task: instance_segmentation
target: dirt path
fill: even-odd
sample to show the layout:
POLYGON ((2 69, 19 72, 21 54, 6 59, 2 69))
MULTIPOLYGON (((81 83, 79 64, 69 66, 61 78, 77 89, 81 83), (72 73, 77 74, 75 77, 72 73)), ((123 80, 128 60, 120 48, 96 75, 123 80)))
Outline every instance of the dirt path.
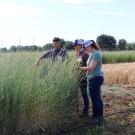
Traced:
MULTIPOLYGON (((103 91, 103 96, 105 112, 105 117, 106 121, 104 125, 93 127, 93 126, 88 124, 88 118, 84 119, 78 117, 78 122, 76 126, 75 124, 75 129, 66 133, 62 133, 61 135, 135 135, 135 87, 123 86, 122 87, 118 86, 105 86, 105 85, 102 87, 103 91)), ((80 105, 80 109, 82 107, 81 103, 80 105)), ((90 116, 91 114, 91 110, 90 111, 90 116)), ((91 108, 91 106, 89 107, 91 108)))

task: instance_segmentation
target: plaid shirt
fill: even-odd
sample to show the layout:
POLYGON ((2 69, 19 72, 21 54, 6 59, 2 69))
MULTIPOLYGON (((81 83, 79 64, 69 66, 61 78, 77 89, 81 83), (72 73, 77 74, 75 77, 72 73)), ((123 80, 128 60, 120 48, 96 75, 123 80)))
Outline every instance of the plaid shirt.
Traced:
POLYGON ((67 59, 68 53, 67 55, 67 50, 66 50, 62 48, 58 48, 60 49, 55 49, 49 50, 44 52, 42 56, 44 58, 48 58, 53 60, 54 61, 64 61, 65 59, 66 57, 67 59))

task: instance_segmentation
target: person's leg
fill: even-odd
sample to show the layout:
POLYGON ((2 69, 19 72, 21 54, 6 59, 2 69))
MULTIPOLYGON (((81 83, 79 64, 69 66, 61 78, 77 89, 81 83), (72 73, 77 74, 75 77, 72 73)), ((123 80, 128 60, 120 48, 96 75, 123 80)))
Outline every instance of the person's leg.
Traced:
POLYGON ((95 77, 95 78, 89 81, 89 87, 90 95, 92 103, 93 109, 93 118, 97 118, 103 116, 103 104, 101 96, 101 86, 103 82, 103 77, 95 77))
POLYGON ((83 112, 88 113, 89 107, 89 102, 88 95, 86 94, 82 94, 84 105, 83 112))
POLYGON ((83 110, 84 113, 88 113, 89 107, 89 98, 87 92, 87 78, 85 77, 86 78, 81 79, 80 84, 81 95, 82 95, 84 105, 83 110))

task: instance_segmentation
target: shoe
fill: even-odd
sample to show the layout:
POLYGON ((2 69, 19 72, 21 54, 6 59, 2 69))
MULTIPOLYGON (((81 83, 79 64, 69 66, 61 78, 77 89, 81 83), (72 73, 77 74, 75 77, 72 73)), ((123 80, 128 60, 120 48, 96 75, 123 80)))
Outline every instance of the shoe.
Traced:
POLYGON ((83 112, 83 111, 78 115, 81 117, 88 117, 89 115, 89 113, 87 112, 83 112))

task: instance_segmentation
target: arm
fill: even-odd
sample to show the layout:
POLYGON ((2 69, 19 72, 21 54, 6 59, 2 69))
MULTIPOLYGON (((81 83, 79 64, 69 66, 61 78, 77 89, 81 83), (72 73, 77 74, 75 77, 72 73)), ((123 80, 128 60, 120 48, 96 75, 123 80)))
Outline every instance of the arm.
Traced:
POLYGON ((42 58, 43 59, 45 57, 41 56, 40 56, 37 61, 36 64, 38 67, 39 65, 39 64, 42 58))
POLYGON ((39 66, 40 62, 43 58, 49 58, 51 54, 51 51, 46 51, 48 52, 43 53, 38 59, 36 63, 37 66, 39 66))
POLYGON ((79 68, 83 71, 92 71, 96 68, 97 62, 98 61, 91 61, 89 66, 85 67, 81 67, 79 68))
POLYGON ((94 53, 93 53, 92 57, 88 66, 86 67, 81 67, 81 70, 85 71, 89 71, 90 72, 94 70, 95 70, 95 69, 99 60, 100 62, 102 60, 101 53, 100 52, 96 52, 94 53))

